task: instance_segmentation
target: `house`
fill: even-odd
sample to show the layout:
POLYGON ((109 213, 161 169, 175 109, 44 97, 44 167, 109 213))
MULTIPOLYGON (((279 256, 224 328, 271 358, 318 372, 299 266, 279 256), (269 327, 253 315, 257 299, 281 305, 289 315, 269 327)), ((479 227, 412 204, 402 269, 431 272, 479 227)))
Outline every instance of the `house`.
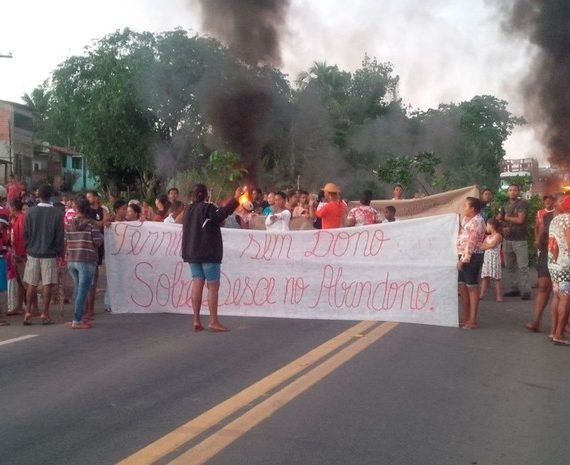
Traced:
POLYGON ((72 191, 80 191, 96 189, 99 181, 91 174, 88 168, 83 155, 73 149, 69 148, 51 145, 45 141, 42 144, 36 145, 34 152, 32 177, 34 186, 42 182, 47 182, 59 189, 67 192, 72 191))
POLYGON ((32 162, 34 153, 33 134, 33 114, 25 105, 8 101, 0 100, 0 184, 5 184, 8 180, 8 176, 13 173, 16 177, 25 181, 30 185, 32 180, 32 162))

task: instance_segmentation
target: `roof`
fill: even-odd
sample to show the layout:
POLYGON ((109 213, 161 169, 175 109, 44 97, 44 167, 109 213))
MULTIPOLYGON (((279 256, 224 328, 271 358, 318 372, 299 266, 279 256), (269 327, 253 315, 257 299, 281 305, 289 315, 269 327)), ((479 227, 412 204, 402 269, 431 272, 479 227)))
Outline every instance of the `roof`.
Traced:
POLYGON ((82 156, 82 154, 78 152, 74 149, 73 148, 56 146, 52 144, 49 148, 54 151, 65 154, 70 155, 75 155, 82 156))
POLYGON ((21 110, 24 110, 30 113, 31 114, 32 113, 28 106, 22 103, 20 103, 4 100, 0 100, 0 104, 5 104, 10 105, 16 107, 21 110))

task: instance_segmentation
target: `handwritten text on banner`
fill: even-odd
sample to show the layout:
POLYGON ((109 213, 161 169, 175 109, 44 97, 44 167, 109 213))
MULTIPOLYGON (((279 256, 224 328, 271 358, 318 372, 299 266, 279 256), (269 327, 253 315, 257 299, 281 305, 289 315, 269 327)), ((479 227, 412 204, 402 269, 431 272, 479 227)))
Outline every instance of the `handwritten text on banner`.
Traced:
MULTIPOLYGON (((366 319, 457 326, 457 281, 455 243, 457 216, 453 214, 437 216, 365 227, 330 230, 299 231, 275 234, 263 231, 223 229, 224 255, 219 300, 219 314, 229 315, 358 320, 366 319)), ((113 224, 105 233, 108 284, 113 312, 156 312, 191 313, 191 278, 188 265, 181 261, 181 226, 150 222, 124 222, 113 224)))

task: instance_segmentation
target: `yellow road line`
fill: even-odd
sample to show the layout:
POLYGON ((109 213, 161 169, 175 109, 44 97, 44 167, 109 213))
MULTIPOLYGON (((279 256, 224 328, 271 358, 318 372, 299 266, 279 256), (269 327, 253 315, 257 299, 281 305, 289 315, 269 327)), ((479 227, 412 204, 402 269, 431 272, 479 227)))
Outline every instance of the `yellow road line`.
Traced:
POLYGON ((346 347, 288 385, 270 397, 211 435, 191 449, 170 462, 168 465, 202 465, 223 449, 245 434, 257 425, 268 418, 281 408, 304 392, 386 334, 399 324, 395 323, 384 323, 352 344, 346 347))
POLYGON ((328 355, 342 346, 360 336, 362 332, 366 331, 379 323, 372 321, 364 321, 359 323, 324 343, 302 356, 235 395, 181 426, 121 461, 116 465, 150 465, 207 430, 245 406, 257 399, 328 355))

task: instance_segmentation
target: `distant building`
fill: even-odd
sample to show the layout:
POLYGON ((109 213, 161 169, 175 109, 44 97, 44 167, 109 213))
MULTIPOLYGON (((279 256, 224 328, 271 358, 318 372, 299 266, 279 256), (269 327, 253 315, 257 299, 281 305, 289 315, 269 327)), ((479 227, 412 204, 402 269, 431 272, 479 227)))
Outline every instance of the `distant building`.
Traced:
POLYGON ((504 179, 514 176, 529 176, 532 178, 531 193, 538 193, 540 189, 539 181, 540 179, 539 173, 540 173, 538 160, 531 158, 524 158, 522 159, 505 159, 501 161, 501 171, 500 175, 501 179, 501 188, 505 190, 508 186, 508 182, 504 179))
POLYGON ((0 100, 0 184, 4 184, 8 181, 8 176, 13 173, 16 177, 25 181, 30 184, 32 180, 32 162, 34 153, 33 136, 33 114, 25 105, 7 101, 0 100))
POLYGON ((34 186, 42 182, 47 182, 60 190, 77 192, 78 191, 96 189, 98 182, 96 178, 91 174, 88 168, 83 155, 73 149, 51 145, 44 141, 43 143, 35 146, 33 162, 33 170, 32 177, 34 186))

